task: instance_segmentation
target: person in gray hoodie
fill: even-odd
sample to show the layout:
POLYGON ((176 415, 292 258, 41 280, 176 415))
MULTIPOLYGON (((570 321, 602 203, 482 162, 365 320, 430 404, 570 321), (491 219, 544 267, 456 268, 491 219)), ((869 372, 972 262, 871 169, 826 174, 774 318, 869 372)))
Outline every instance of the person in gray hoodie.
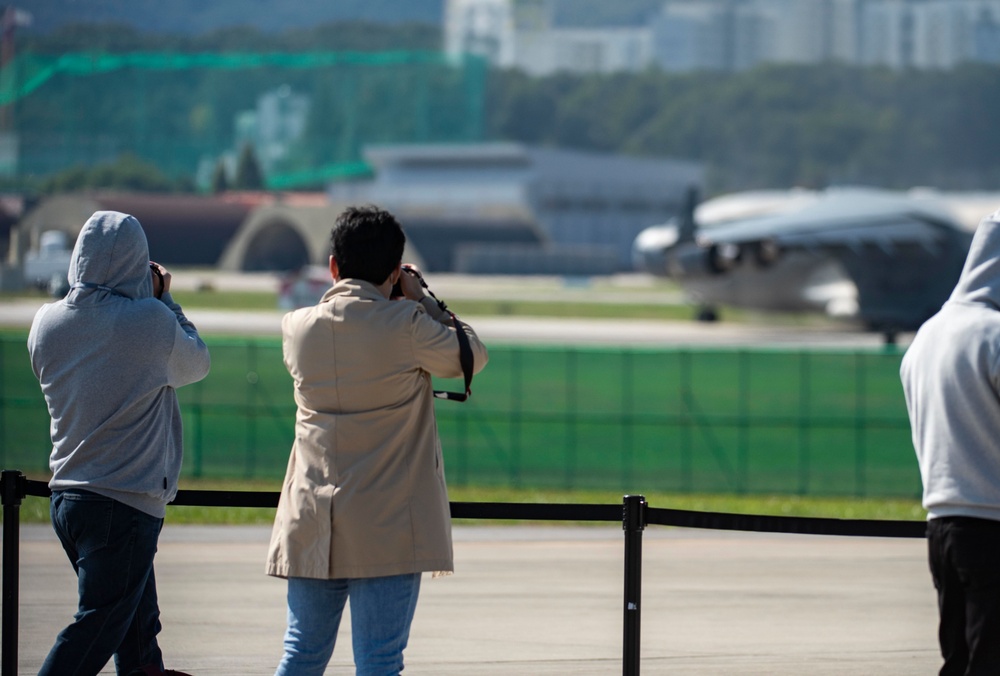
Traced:
POLYGON ((939 642, 944 661, 940 675, 1000 674, 1000 210, 980 223, 973 239, 960 279, 944 307, 920 328, 901 362, 901 376, 923 487, 923 506, 927 511, 929 564, 939 604, 939 642))
POLYGON ((160 629, 153 560, 167 504, 175 497, 182 458, 182 426, 175 388, 204 379, 210 368, 209 350, 169 293, 170 272, 149 260, 147 240, 137 218, 120 212, 98 211, 86 222, 77 240, 68 272, 70 289, 64 300, 44 305, 35 316, 27 341, 31 364, 41 386, 51 418, 51 514, 53 526, 78 576, 79 607, 73 622, 59 634, 39 673, 45 676, 96 675, 114 655, 118 674, 180 674, 164 668, 156 637, 160 629))

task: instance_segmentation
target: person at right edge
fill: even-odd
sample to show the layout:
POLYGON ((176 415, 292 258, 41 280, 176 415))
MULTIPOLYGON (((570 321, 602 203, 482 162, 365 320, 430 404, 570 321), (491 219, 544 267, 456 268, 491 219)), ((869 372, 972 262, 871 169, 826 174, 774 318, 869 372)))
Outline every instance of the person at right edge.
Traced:
POLYGON ((923 487, 923 505, 926 510, 929 565, 939 604, 939 644, 944 661, 940 676, 1000 675, 1000 210, 981 222, 973 239, 961 276, 947 303, 919 329, 901 363, 901 376, 923 487))
POLYGON ((406 235, 392 214, 372 206, 344 210, 332 228, 330 268, 334 283, 317 305, 290 312, 282 320, 284 361, 292 377, 297 408, 295 436, 273 528, 266 569, 269 575, 287 579, 287 628, 277 676, 322 675, 332 656, 345 603, 350 599, 354 662, 359 676, 400 674, 423 573, 446 574, 453 571, 450 510, 435 414, 431 376, 454 378, 462 376, 458 330, 467 335, 477 373, 487 364, 488 352, 469 325, 454 318, 424 291, 418 270, 401 266, 406 235), (403 298, 393 298, 392 289, 398 282, 403 298))

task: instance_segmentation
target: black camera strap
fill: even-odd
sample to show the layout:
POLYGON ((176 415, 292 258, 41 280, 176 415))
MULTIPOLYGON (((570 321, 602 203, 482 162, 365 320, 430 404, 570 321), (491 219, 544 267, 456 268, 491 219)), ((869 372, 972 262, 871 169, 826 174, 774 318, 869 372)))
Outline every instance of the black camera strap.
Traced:
MULTIPOLYGON (((474 358, 469 339, 462 325, 454 313, 442 307, 453 320, 459 345, 459 356, 464 378, 465 392, 441 391, 435 390, 432 394, 437 398, 458 401, 466 401, 471 395, 471 385, 474 368, 474 358)), ((438 301, 439 305, 444 306, 442 302, 438 301)))
POLYGON ((432 395, 436 398, 462 402, 466 401, 471 395, 471 385, 474 369, 474 357, 467 333, 454 313, 449 310, 444 302, 436 297, 420 274, 411 268, 404 268, 404 271, 417 277, 421 285, 434 300, 442 311, 446 312, 452 319, 459 345, 459 356, 464 378, 464 392, 434 390, 432 395))

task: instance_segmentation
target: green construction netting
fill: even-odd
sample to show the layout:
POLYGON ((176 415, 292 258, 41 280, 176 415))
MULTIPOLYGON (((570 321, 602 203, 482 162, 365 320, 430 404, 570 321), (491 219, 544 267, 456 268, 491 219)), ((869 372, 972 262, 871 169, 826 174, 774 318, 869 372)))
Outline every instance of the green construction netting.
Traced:
MULTIPOLYGON (((248 112, 256 110, 259 121, 262 97, 280 92, 307 99, 308 109, 297 132, 271 133, 280 138, 280 145, 256 149, 268 162, 267 180, 270 187, 285 188, 365 173, 361 149, 371 144, 467 142, 481 140, 483 132, 483 101, 486 71, 483 60, 472 58, 454 60, 434 51, 368 52, 328 52, 290 53, 72 53, 54 56, 22 54, 0 72, 0 106, 4 106, 5 125, 18 138, 17 176, 46 175, 77 165, 90 166, 130 153, 173 175, 191 175, 226 152, 238 153, 248 112)), ((283 124, 278 117, 271 124, 283 124)))

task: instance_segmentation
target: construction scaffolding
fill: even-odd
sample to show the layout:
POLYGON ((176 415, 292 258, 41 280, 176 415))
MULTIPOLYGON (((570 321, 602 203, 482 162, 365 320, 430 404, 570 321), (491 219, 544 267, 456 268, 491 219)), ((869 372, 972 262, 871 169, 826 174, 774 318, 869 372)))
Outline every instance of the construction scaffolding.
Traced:
POLYGON ((444 143, 482 140, 486 64, 473 56, 457 60, 429 51, 292 53, 70 53, 59 55, 19 54, 0 71, 0 103, 16 155, 5 172, 12 177, 42 177, 76 166, 90 167, 130 155, 156 166, 169 176, 197 176, 203 183, 205 172, 223 159, 232 164, 245 143, 251 144, 264 168, 268 188, 290 188, 368 173, 361 156, 362 146, 392 143, 444 143))

